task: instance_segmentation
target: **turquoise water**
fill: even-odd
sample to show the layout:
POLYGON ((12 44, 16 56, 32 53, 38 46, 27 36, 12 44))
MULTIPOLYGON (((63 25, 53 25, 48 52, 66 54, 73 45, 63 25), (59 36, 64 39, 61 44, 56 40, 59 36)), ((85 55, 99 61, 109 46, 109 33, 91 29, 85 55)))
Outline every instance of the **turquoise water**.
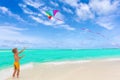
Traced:
MULTIPOLYGON (((21 59, 20 63, 23 64, 25 64, 31 62, 47 62, 60 61, 75 60, 81 60, 92 59, 105 58, 109 58, 107 57, 111 58, 120 57, 120 49, 90 49, 86 50, 88 49, 78 50, 73 50, 67 49, 69 50, 65 49, 58 50, 54 49, 56 50, 52 49, 44 49, 42 50, 26 50, 21 54, 19 55, 25 54, 25 57, 22 59, 21 59)), ((3 68, 9 67, 12 66, 14 61, 13 56, 13 52, 12 54, 11 50, 0 50, 0 69, 3 68)))

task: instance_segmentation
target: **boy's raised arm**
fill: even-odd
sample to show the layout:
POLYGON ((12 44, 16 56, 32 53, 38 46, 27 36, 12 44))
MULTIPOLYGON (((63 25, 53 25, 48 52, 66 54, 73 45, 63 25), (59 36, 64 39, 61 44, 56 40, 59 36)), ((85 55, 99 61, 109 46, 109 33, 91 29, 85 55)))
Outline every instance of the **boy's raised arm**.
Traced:
POLYGON ((23 55, 19 57, 19 59, 23 58, 25 55, 23 55))
POLYGON ((19 53, 19 54, 23 52, 26 48, 23 48, 19 53))

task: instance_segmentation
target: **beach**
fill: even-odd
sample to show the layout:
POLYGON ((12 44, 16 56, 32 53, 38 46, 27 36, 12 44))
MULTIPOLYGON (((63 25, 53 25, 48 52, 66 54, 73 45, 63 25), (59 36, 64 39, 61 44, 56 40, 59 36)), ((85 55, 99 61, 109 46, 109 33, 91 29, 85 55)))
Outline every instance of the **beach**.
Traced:
POLYGON ((26 65, 24 65, 21 67, 21 71, 19 79, 15 78, 14 79, 11 77, 10 76, 5 79, 6 80, 120 80, 120 60, 116 59, 107 59, 103 60, 104 59, 100 60, 94 60, 78 61, 71 61, 61 62, 57 62, 41 63, 42 64, 38 63, 30 63, 26 65))
POLYGON ((21 53, 27 55, 22 59, 20 61, 21 67, 20 65, 21 72, 20 70, 20 75, 19 79, 15 78, 12 78, 13 68, 13 61, 14 63, 13 55, 11 52, 11 50, 1 50, 0 53, 0 80, 120 80, 120 53, 120 49, 87 49, 79 50, 81 49, 76 50, 68 49, 44 49, 36 50, 38 49, 34 49, 30 50, 26 50, 24 53, 21 53))

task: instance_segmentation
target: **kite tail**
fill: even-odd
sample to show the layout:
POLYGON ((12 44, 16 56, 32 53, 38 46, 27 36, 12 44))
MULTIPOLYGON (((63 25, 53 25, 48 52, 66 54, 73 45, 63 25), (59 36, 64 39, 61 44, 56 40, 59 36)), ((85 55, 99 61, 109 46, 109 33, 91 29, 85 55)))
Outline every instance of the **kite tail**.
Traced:
MULTIPOLYGON (((86 31, 90 33, 96 34, 102 37, 107 40, 111 40, 108 38, 104 35, 98 32, 94 32, 86 28, 80 28, 81 30, 86 31)), ((113 45, 117 47, 120 48, 120 45, 116 43, 116 44, 113 45)))
POLYGON ((112 45, 114 45, 115 46, 119 48, 120 48, 120 45, 116 43, 112 45))
POLYGON ((55 17, 56 20, 63 21, 63 20, 56 18, 55 17))

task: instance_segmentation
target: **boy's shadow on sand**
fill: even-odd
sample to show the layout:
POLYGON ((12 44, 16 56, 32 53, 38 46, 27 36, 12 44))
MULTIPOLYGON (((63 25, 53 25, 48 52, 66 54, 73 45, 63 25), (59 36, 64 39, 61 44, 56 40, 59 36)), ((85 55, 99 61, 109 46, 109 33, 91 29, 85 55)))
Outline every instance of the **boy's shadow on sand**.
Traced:
POLYGON ((20 77, 21 78, 9 78, 5 80, 24 80, 24 79, 20 77))

